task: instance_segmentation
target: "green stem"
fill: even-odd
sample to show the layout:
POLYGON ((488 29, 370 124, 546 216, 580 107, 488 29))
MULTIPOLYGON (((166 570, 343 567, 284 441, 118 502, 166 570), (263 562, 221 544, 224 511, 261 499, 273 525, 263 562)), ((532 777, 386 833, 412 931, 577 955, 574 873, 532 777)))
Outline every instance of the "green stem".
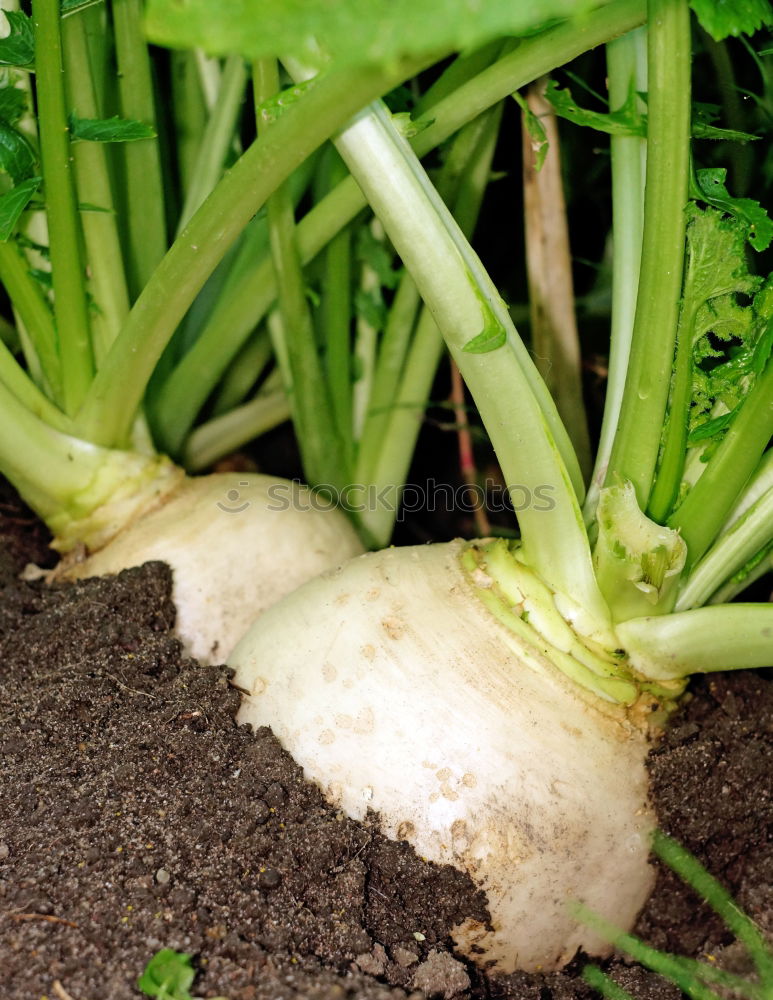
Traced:
MULTIPOLYGON (((593 11, 578 24, 562 25, 520 43, 517 49, 428 111, 421 123, 427 125, 411 142, 418 156, 425 155, 483 112, 521 87, 585 51, 641 24, 646 16, 645 0, 616 0, 601 11, 593 11)), ((277 296, 271 260, 262 259, 249 276, 231 290, 229 300, 223 306, 223 323, 212 327, 197 341, 168 378, 163 391, 163 426, 175 426, 181 438, 190 428, 209 391, 208 386, 202 399, 199 389, 202 373, 211 373, 215 379, 220 377, 277 296)), ((349 176, 318 203, 299 223, 297 229, 298 248, 304 265, 314 258, 327 243, 365 207, 366 201, 355 181, 349 176)))
POLYGON ((574 454, 561 422, 493 284, 407 144, 397 132, 385 107, 376 103, 364 111, 335 140, 337 148, 360 185, 428 305, 477 404, 510 488, 528 489, 531 497, 540 497, 540 490, 550 491, 550 504, 532 503, 518 515, 525 550, 531 563, 554 589, 573 598, 595 621, 604 622, 608 613, 595 582, 588 543, 575 491, 579 471, 575 462, 571 474, 566 467, 574 454), (488 338, 492 345, 480 352, 467 349, 475 337, 488 338))
POLYGON ((220 383, 212 408, 213 417, 222 415, 243 402, 266 368, 272 356, 271 342, 265 329, 260 329, 247 342, 237 356, 220 383))
MULTIPOLYGON (((270 197, 268 203, 269 238, 278 291, 278 300, 283 329, 291 382, 285 388, 289 398, 305 476, 311 485, 329 483, 339 491, 347 484, 347 471, 334 423, 331 404, 318 353, 310 308, 306 295, 304 278, 297 248, 294 211, 289 185, 285 181, 270 197)), ((266 120, 258 107, 276 95, 279 89, 279 74, 276 59, 263 59, 253 65, 253 81, 259 138, 270 133, 276 124, 266 120)))
POLYGON ((269 391, 262 391, 254 399, 195 428, 186 440, 183 463, 190 472, 200 472, 209 467, 220 458, 238 449, 250 441, 289 419, 290 415, 290 405, 286 394, 282 388, 275 388, 269 391))
MULTIPOLYGON (((351 357, 352 235, 348 228, 343 228, 328 244, 324 257, 322 285, 322 299, 318 316, 326 351, 326 373, 339 438, 342 442, 349 462, 353 458, 352 418, 351 357)), ((348 174, 336 151, 329 146, 329 156, 325 166, 327 187, 332 188, 348 174)), ((296 229, 301 256, 300 232, 296 229)))
MULTIPOLYGON (((371 397, 375 372, 379 330, 370 321, 369 317, 361 311, 356 318, 354 340, 352 351, 354 368, 356 375, 351 388, 352 408, 352 433, 355 441, 360 442, 371 397)), ((379 294, 381 285, 378 275, 367 260, 359 260, 359 281, 358 292, 366 299, 379 294)), ((371 219, 368 225, 373 242, 385 244, 384 229, 377 219, 371 219)))
MULTIPOLYGON (((360 520, 375 545, 382 548, 390 538, 399 506, 402 485, 406 480, 432 384, 444 346, 443 339, 429 310, 424 306, 417 325, 415 319, 419 301, 418 289, 407 273, 402 280, 393 303, 379 355, 367 422, 358 451, 355 481, 376 488, 370 492, 378 501, 361 514, 360 520)), ((464 127, 455 138, 438 181, 438 191, 453 211, 463 233, 470 239, 475 228, 482 200, 490 178, 490 170, 502 112, 500 104, 464 127)))
POLYGON ((655 473, 670 386, 681 289, 685 239, 685 210, 688 186, 690 121, 690 15, 686 0, 650 0, 648 32, 648 142, 642 258, 633 336, 621 412, 606 477, 608 485, 620 480, 633 482, 641 509, 646 509, 655 473))
POLYGON ((771 541, 773 537, 773 485, 767 492, 761 497, 728 529, 724 530, 721 536, 698 563, 684 585, 676 604, 677 610, 686 610, 707 603, 712 595, 771 541))
POLYGON ((424 64, 406 62, 386 68, 352 69, 321 77, 292 108, 288 108, 267 133, 250 147, 209 196, 153 273, 94 380, 77 422, 85 436, 100 442, 110 443, 124 441, 152 370, 175 329, 206 280, 240 232, 280 183, 319 145, 347 120, 368 98, 385 91, 424 64))
POLYGON ((15 310, 28 335, 47 388, 53 401, 58 404, 63 404, 63 392, 56 331, 50 308, 40 287, 30 275, 26 258, 14 241, 0 242, 0 281, 11 299, 15 310))
POLYGON ((56 322, 59 344, 63 404, 68 414, 74 414, 84 399, 93 375, 93 361, 79 222, 71 166, 71 156, 61 48, 59 0, 34 0, 33 6, 36 46, 36 73, 39 129, 48 223, 56 322))
MULTIPOLYGON (((95 206, 97 210, 87 207, 80 212, 89 269, 89 282, 96 307, 92 320, 95 356, 98 364, 118 333, 129 311, 129 300, 105 144, 97 142, 75 142, 72 149, 79 200, 82 205, 95 206)), ((70 101, 76 114, 85 118, 99 118, 101 114, 91 69, 87 35, 83 15, 76 13, 63 21, 63 40, 70 101)))
MULTIPOLYGON (((636 136, 612 135, 610 139, 612 189, 613 272, 610 348, 604 412, 595 465, 584 508, 587 522, 594 519, 600 489, 604 482, 620 415, 631 347, 641 258, 644 211, 644 189, 646 165, 646 140, 636 136)), ((628 100, 632 89, 640 93, 647 90, 646 59, 646 28, 639 28, 607 44, 607 69, 610 111, 618 109, 628 100)))
POLYGON ((646 677, 657 680, 680 679, 696 673, 770 666, 771 659, 771 636, 773 632, 773 604, 739 604, 698 608, 662 616, 632 619, 616 626, 617 634, 634 667, 646 677))
POLYGON ((174 51, 170 54, 171 66, 172 99, 174 108, 176 161, 182 198, 187 197, 199 156, 203 134, 207 123, 207 113, 201 86, 195 52, 189 51, 174 51))
POLYGON ((3 340, 0 339, 0 380, 30 412, 53 428, 64 431, 69 429, 70 421, 35 384, 24 369, 19 364, 3 340))
MULTIPOLYGON (((404 273, 401 278, 390 309, 380 348, 366 419, 358 446, 355 477, 358 483, 369 483, 373 481, 374 469, 383 453, 393 412, 400 394, 401 376, 415 373, 408 359, 412 350, 412 337, 421 300, 416 284, 408 273, 404 273)), ((439 357, 442 346, 442 338, 433 323, 438 347, 434 354, 439 357)))
POLYGON ((178 234, 214 187, 220 176, 234 137, 234 132, 247 81, 247 73, 244 61, 240 56, 230 56, 226 62, 221 79, 217 101, 202 135, 195 164, 191 176, 178 226, 178 234))
POLYGON ((696 563, 717 537, 728 515, 760 462, 773 433, 773 362, 769 362, 763 374, 759 376, 727 431, 721 443, 706 465, 704 472, 668 521, 670 527, 679 529, 688 547, 688 567, 696 563))
MULTIPOLYGON (((125 169, 126 220, 128 245, 127 262, 130 292, 134 299, 141 292, 166 251, 167 239, 164 205, 165 201, 158 138, 151 138, 124 144, 122 150, 125 169)), ((157 128, 151 65, 142 27, 142 0, 113 0, 112 6, 122 115, 157 128)))
POLYGON ((0 380, 0 467, 25 500, 48 525, 56 537, 57 547, 64 551, 80 541, 91 548, 99 547, 126 523, 156 501, 160 494, 173 487, 181 475, 166 459, 101 448, 55 429, 36 416, 0 380))

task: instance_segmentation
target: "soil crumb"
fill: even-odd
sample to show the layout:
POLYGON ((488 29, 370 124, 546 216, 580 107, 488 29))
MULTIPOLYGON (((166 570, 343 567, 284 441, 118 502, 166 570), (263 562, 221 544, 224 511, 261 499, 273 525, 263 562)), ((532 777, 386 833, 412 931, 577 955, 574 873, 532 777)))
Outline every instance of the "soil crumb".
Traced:
MULTIPOLYGON (((255 733, 233 722, 239 698, 223 668, 202 667, 184 657, 174 633, 169 569, 156 562, 109 579, 51 586, 17 578, 25 563, 45 561, 45 534, 9 493, 0 494, 0 994, 4 1000, 137 998, 136 980, 156 951, 168 947, 191 954, 197 971, 193 995, 234 1000, 456 998, 534 1000, 588 1000, 595 995, 580 979, 582 955, 561 975, 488 978, 453 953, 448 931, 465 917, 486 918, 485 901, 459 872, 422 862, 407 845, 382 838, 375 819, 356 824, 328 805, 266 728, 255 733)), ((773 930, 773 793, 773 683, 760 671, 699 680, 671 731, 650 757, 653 786, 662 826, 698 856, 765 930, 773 930)), ((660 873, 656 891, 640 919, 638 932, 657 946, 696 957, 718 956, 737 970, 745 961, 723 924, 669 873, 660 873)), ((617 959, 604 967, 636 1000, 669 1000, 681 994, 638 966, 617 959)))

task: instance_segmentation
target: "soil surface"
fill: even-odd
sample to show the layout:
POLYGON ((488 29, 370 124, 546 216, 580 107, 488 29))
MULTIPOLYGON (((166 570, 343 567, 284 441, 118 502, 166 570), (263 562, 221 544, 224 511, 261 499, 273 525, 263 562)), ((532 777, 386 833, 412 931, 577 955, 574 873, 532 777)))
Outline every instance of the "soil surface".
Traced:
MULTIPOLYGON (((174 636, 169 569, 159 562, 107 579, 51 586, 17 579, 24 564, 50 562, 44 531, 7 492, 0 497, 0 993, 3 1000, 121 1000, 141 996, 134 984, 154 952, 166 947, 191 953, 197 970, 195 996, 249 1000, 450 997, 567 1000, 595 996, 579 979, 582 955, 563 974, 487 978, 452 953, 448 930, 465 916, 485 916, 484 903, 460 873, 422 862, 405 843, 390 843, 379 834, 376 816, 369 824, 354 823, 328 806, 267 729, 255 733, 233 723, 238 699, 223 668, 203 668, 184 657, 174 636)), ((689 701, 650 760, 654 796, 662 827, 696 854, 768 933, 773 933, 773 683, 769 671, 699 678, 689 701)), ((658 947, 744 969, 744 957, 718 919, 671 874, 661 872, 655 892, 639 921, 638 933, 658 947)), ((682 994, 638 966, 618 959, 605 966, 638 1000, 670 1000, 682 994)))

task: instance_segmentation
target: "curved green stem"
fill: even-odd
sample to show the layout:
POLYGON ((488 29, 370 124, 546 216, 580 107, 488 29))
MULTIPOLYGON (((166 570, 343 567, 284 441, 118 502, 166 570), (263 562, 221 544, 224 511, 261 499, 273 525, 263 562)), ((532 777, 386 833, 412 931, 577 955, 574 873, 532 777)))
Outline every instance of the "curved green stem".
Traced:
POLYGON ((398 133, 385 106, 376 103, 361 113, 334 142, 364 192, 430 309, 477 404, 510 488, 528 490, 532 499, 549 492, 550 503, 533 502, 519 513, 524 550, 541 575, 557 590, 572 597, 595 621, 604 622, 609 615, 594 578, 588 543, 575 491, 581 480, 571 446, 553 404, 494 286, 447 208, 427 178, 409 145, 398 133), (487 339, 484 350, 469 349, 472 341, 487 339))
MULTIPOLYGON (((595 46, 640 25, 646 17, 645 0, 616 0, 602 10, 589 13, 580 24, 560 25, 531 39, 522 40, 515 51, 506 56, 429 109, 419 121, 426 126, 410 141, 418 156, 424 156, 470 121, 517 89, 595 46)), ((167 379, 159 406, 164 426, 174 424, 184 437, 204 402, 198 387, 201 383, 200 372, 221 375, 277 296, 271 261, 265 258, 231 293, 223 308, 223 321, 198 340, 167 379)), ((349 176, 328 194, 299 222, 297 235, 299 251, 304 265, 314 258, 325 245, 365 207, 366 201, 355 181, 349 176)))
POLYGON ((175 329, 206 280, 241 231, 280 183, 319 145, 347 120, 368 98, 381 93, 421 68, 421 64, 407 62, 387 68, 354 69, 321 77, 296 104, 286 110, 269 131, 249 148, 209 196, 153 273, 94 380, 76 422, 83 436, 102 443, 117 443, 125 440, 152 370, 175 329))
POLYGON ((650 0, 648 30, 648 72, 649 78, 647 159, 642 256, 633 338, 620 416, 605 482, 632 481, 641 509, 646 509, 655 474, 670 385, 681 290, 685 239, 685 214, 688 186, 690 119, 690 16, 687 0, 650 0))

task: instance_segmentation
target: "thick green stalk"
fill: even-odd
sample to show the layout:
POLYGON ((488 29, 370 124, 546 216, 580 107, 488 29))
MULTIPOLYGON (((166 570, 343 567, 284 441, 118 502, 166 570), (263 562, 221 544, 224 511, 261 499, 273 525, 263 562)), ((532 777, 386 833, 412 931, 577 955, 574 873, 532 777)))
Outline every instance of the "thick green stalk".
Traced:
MULTIPOLYGON (((269 238, 278 291, 278 302, 291 381, 285 387, 290 403, 305 476, 311 485, 329 484, 339 490, 347 484, 347 470, 334 422, 331 404, 318 352, 310 307, 306 295, 305 281, 297 248, 293 201, 286 181, 270 197, 268 203, 269 238)), ((259 140, 276 126, 261 113, 260 106, 279 91, 279 76, 277 62, 271 58, 254 63, 253 80, 259 140)))
POLYGON ((103 544, 128 521, 154 503, 162 493, 173 487, 183 473, 164 458, 101 448, 56 429, 38 417, 0 381, 0 467, 25 500, 47 524, 55 536, 56 546, 63 552, 80 542, 93 549, 103 544))
POLYGON ((41 153, 47 212, 56 322, 58 336, 63 404, 68 414, 74 414, 84 399, 93 375, 93 360, 79 222, 71 165, 71 155, 61 47, 59 0, 33 0, 33 17, 35 30, 37 98, 41 153))
POLYGON ((406 76, 418 71, 423 64, 407 62, 385 68, 351 69, 320 78, 296 104, 284 111, 264 137, 254 143, 220 182, 157 267, 134 306, 125 325, 96 376, 77 421, 83 435, 105 444, 124 441, 156 362, 199 290, 247 223, 284 179, 319 145, 346 121, 370 97, 388 90, 406 76))
MULTIPOLYGON (((585 504, 585 518, 590 522, 594 519, 600 489, 604 482, 621 409, 630 353, 636 306, 642 246, 646 160, 646 140, 636 136, 612 135, 610 141, 612 189, 613 273, 610 347, 604 413, 594 469, 585 504)), ((632 90, 643 93, 647 88, 646 59, 646 29, 638 28, 607 44, 607 73, 610 110, 614 111, 624 105, 632 90)))
POLYGON ((234 136, 234 132, 247 81, 247 70, 243 59, 239 56, 230 56, 226 62, 221 78, 217 101, 201 137, 198 153, 190 178, 177 230, 178 235, 214 187, 222 172, 234 136))
POLYGON ((688 567, 695 564, 718 536, 725 521, 744 488, 758 466, 773 433, 773 362, 769 362, 763 374, 759 376, 727 431, 721 443, 709 460, 701 477, 691 489, 684 501, 668 519, 669 526, 680 530, 688 548, 688 567))
POLYGON ((770 664, 771 638, 773 631, 773 604, 739 604, 699 608, 657 617, 632 619, 617 626, 616 631, 634 667, 646 677, 657 680, 671 680, 687 677, 694 673, 765 667, 770 664))
MULTIPOLYGON (((81 220, 88 262, 89 284, 97 308, 92 317, 94 348, 97 364, 101 360, 118 333, 129 311, 129 299, 125 276, 122 251, 116 218, 106 147, 103 143, 82 141, 74 143, 72 149, 79 202, 87 207, 81 210, 81 220)), ((88 42, 83 14, 77 13, 63 20, 62 29, 69 98, 74 112, 81 118, 99 118, 101 114, 95 83, 91 72, 88 42)))
POLYGON ((688 186, 690 119, 690 17, 687 0, 650 0, 648 31, 648 142, 642 257, 633 337, 620 417, 605 482, 632 481, 640 507, 646 509, 655 474, 671 379, 682 279, 685 238, 685 210, 688 186))
MULTIPOLYGON (((562 25, 520 43, 516 51, 505 57, 429 110, 420 121, 425 126, 410 142, 419 156, 425 155, 487 109, 534 79, 571 60, 586 50, 640 25, 646 17, 645 0, 616 0, 601 11, 591 12, 580 24, 562 25)), ((182 437, 191 426, 209 391, 202 397, 199 391, 202 372, 217 378, 225 371, 246 339, 266 313, 277 294, 270 260, 262 259, 238 287, 231 289, 229 301, 223 305, 222 323, 212 327, 192 347, 168 378, 163 391, 163 426, 175 424, 182 437)), ((320 201, 298 224, 298 247, 304 265, 314 258, 325 245, 365 207, 366 202, 355 181, 350 176, 320 201)))
POLYGON ((527 559, 554 589, 575 601, 597 623, 605 623, 608 613, 594 578, 589 548, 575 490, 579 470, 566 468, 573 454, 561 422, 493 284, 404 139, 399 135, 385 106, 377 103, 362 112, 335 140, 337 148, 363 190, 430 309, 475 400, 511 490, 528 490, 533 502, 518 514, 527 559), (482 350, 469 349, 475 339, 486 342, 482 350), (550 498, 544 505, 537 500, 543 492, 550 498))
MULTIPOLYGON (((125 174, 125 206, 128 248, 127 263, 130 293, 136 299, 167 250, 167 238, 164 205, 165 201, 158 138, 151 138, 124 144, 123 151, 125 174)), ((113 0, 112 6, 122 115, 127 118, 140 121, 156 129, 156 116, 151 65, 142 27, 142 0, 113 0)))
POLYGON ((40 287, 30 275, 26 258, 13 240, 0 243, 0 280, 12 301, 14 308, 26 330, 51 399, 59 405, 63 405, 63 390, 56 330, 51 312, 40 287))

